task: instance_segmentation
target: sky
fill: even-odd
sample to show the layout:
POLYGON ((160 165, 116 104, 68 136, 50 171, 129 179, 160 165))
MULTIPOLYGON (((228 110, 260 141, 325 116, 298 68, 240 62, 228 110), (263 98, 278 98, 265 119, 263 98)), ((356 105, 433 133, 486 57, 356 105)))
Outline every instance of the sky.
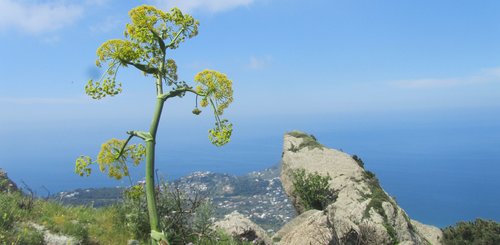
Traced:
MULTIPOLYGON (((204 69, 214 69, 225 73, 233 82, 235 99, 225 115, 234 125, 233 141, 223 149, 208 145, 207 132, 214 124, 208 112, 196 117, 191 114, 194 104, 192 97, 169 101, 162 117, 159 134, 160 162, 170 162, 170 167, 191 164, 196 167, 208 167, 199 162, 211 161, 210 169, 240 173, 272 165, 279 161, 282 133, 295 129, 304 130, 331 140, 332 148, 350 144, 334 138, 333 131, 344 137, 345 132, 384 132, 378 140, 384 142, 384 135, 396 142, 407 136, 401 130, 415 130, 414 126, 463 135, 460 142, 483 149, 483 145, 468 142, 470 129, 498 130, 500 106, 500 1, 425 0, 417 1, 383 0, 379 1, 343 0, 199 0, 188 1, 50 0, 0 0, 0 167, 6 169, 15 180, 23 179, 37 188, 42 184, 31 176, 42 179, 53 190, 60 190, 60 186, 49 181, 67 181, 66 186, 76 187, 90 183, 73 176, 74 159, 82 154, 95 155, 101 143, 113 137, 126 138, 125 132, 132 129, 148 129, 155 101, 153 81, 131 69, 121 71, 118 78, 123 84, 123 93, 115 97, 96 101, 85 95, 84 86, 88 79, 98 77, 102 71, 95 67, 95 50, 108 39, 122 38, 130 8, 146 3, 166 10, 176 6, 200 21, 199 35, 187 41, 169 55, 177 61, 180 79, 191 82, 195 74, 204 69), (390 130, 395 124, 400 130, 390 130)), ((500 145, 498 133, 492 132, 492 137, 482 143, 489 146, 487 153, 495 153, 494 148, 500 145)), ((107 184, 102 176, 90 178, 92 185, 107 184)), ((454 138, 446 138, 444 143, 454 143, 454 138)), ((374 147, 380 144, 371 139, 374 147)))

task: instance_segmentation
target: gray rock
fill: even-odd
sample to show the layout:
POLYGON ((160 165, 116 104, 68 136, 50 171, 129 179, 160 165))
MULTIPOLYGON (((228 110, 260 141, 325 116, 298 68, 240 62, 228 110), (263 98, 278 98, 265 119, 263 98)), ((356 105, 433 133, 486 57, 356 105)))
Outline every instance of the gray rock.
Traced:
MULTIPOLYGON (((332 178, 329 182, 329 188, 337 194, 337 198, 326 207, 324 217, 317 214, 319 220, 312 223, 316 226, 328 224, 331 230, 332 240, 338 240, 339 244, 359 243, 364 244, 390 244, 397 241, 401 244, 440 244, 439 239, 430 239, 443 236, 438 228, 422 225, 422 227, 413 224, 406 213, 397 204, 380 186, 377 179, 366 172, 349 154, 333 149, 329 149, 317 143, 313 137, 301 132, 294 132, 285 135, 283 148, 281 180, 285 191, 299 213, 304 213, 304 209, 300 204, 299 198, 294 193, 293 180, 293 170, 304 169, 306 173, 316 173, 323 176, 328 175, 332 178)), ((306 223, 301 223, 301 229, 314 231, 314 227, 303 227, 306 223)), ((302 236, 303 241, 311 241, 305 232, 302 236)), ((319 230, 328 231, 324 228, 319 230)))
POLYGON ((38 224, 32 223, 29 224, 35 229, 43 233, 44 235, 44 240, 47 245, 77 245, 82 243, 77 239, 73 237, 64 235, 56 234, 53 233, 48 230, 43 226, 38 224))
POLYGON ((313 245, 320 245, 331 244, 333 238, 335 240, 334 232, 329 224, 328 218, 323 211, 315 210, 311 210, 302 214, 299 219, 294 219, 298 224, 289 227, 289 231, 284 234, 280 239, 278 236, 273 237, 273 241, 279 242, 277 244, 288 245, 300 245, 304 244, 313 245))
POLYGON ((298 226, 306 221, 307 219, 315 214, 321 211, 315 210, 310 210, 301 214, 293 219, 287 223, 278 231, 273 235, 272 240, 275 241, 279 241, 287 234, 293 230, 298 226))
POLYGON ((413 220, 411 220, 411 222, 416 231, 422 236, 431 244, 441 244, 441 240, 443 236, 442 230, 436 227, 423 224, 417 221, 413 220))
POLYGON ((214 223, 214 227, 217 229, 221 229, 234 237, 253 242, 256 244, 263 244, 268 245, 272 244, 272 241, 265 231, 260 227, 249 219, 236 211, 235 211, 225 216, 223 220, 221 220, 214 223))
POLYGON ((128 240, 127 244, 130 245, 140 245, 140 242, 137 240, 128 240))

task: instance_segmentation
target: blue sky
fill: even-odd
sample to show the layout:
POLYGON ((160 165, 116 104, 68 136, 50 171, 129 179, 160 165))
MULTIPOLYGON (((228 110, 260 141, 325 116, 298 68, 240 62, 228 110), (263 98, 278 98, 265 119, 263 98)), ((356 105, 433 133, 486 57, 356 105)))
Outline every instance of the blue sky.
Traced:
MULTIPOLYGON (((225 72, 234 80, 236 100, 230 113, 235 116, 251 116, 286 115, 351 112, 373 112, 491 107, 498 106, 500 67, 497 56, 500 50, 498 2, 482 0, 480 4, 467 1, 315 1, 306 4, 302 1, 259 0, 211 1, 196 0, 178 5, 201 21, 199 36, 187 42, 172 54, 179 64, 181 78, 190 81, 196 72, 206 68, 216 69, 225 72)), ((71 1, 21 1, 1 0, 0 30, 2 61, 0 96, 7 122, 16 124, 26 119, 22 112, 34 104, 56 114, 51 120, 57 120, 60 110, 68 110, 65 117, 73 117, 74 107, 81 106, 85 118, 110 116, 102 106, 107 103, 117 108, 127 105, 141 108, 148 105, 147 97, 152 88, 148 81, 132 72, 122 74, 121 79, 125 85, 124 97, 131 96, 123 103, 110 100, 96 104, 84 96, 82 87, 90 76, 99 72, 94 66, 96 48, 107 39, 121 37, 129 8, 142 3, 105 0, 71 1)), ((148 1, 165 8, 175 5, 176 1, 148 1)))
MULTIPOLYGON (((235 101, 225 113, 235 126, 233 141, 224 149, 214 148, 208 144, 207 131, 213 123, 207 112, 196 118, 190 113, 194 105, 193 98, 171 101, 166 105, 160 128, 160 161, 175 162, 161 167, 184 165, 211 160, 211 167, 222 171, 255 170, 279 161, 282 134, 287 130, 300 129, 315 133, 319 138, 328 132, 354 132, 358 129, 386 130, 395 124, 406 130, 413 130, 412 125, 436 130, 456 128, 463 145, 474 144, 466 133, 470 128, 498 129, 500 102, 500 1, 423 0, 419 1, 287 0, 210 0, 177 1, 61 0, 54 1, 0 0, 0 167, 5 168, 18 180, 25 176, 45 175, 45 181, 54 178, 83 185, 72 173, 75 158, 81 154, 96 154, 101 143, 112 137, 124 137, 127 130, 148 128, 154 104, 153 82, 132 69, 119 73, 119 79, 124 85, 123 94, 96 102, 85 95, 83 88, 89 78, 97 76, 101 71, 95 67, 95 51, 102 42, 114 38, 122 38, 128 10, 143 3, 153 4, 164 9, 177 6, 201 21, 199 36, 184 43, 171 54, 178 64, 180 78, 190 82, 198 71, 208 68, 224 72, 234 81, 235 101)), ((496 133, 483 144, 500 147, 500 137, 496 133)), ((387 130, 393 140, 409 137, 404 133, 387 130)), ((340 147, 348 141, 331 140, 332 147, 340 147)), ((93 177, 95 182, 103 181, 104 177, 93 177)))

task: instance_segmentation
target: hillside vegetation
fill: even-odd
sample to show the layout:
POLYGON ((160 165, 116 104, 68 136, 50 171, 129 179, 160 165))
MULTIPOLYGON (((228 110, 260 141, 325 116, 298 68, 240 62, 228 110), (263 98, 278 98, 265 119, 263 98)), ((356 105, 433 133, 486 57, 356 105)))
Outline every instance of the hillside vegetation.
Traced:
POLYGON ((474 220, 476 221, 466 222, 460 222, 453 226, 448 227, 443 230, 443 244, 448 245, 489 245, 500 244, 500 223, 494 221, 490 221, 479 219, 474 220))
MULTIPOLYGON (((50 238, 47 234, 64 237, 79 244, 127 244, 131 239, 136 240, 140 244, 149 244, 148 238, 149 230, 145 206, 142 202, 143 195, 134 200, 128 199, 124 202, 105 207, 95 208, 88 206, 75 206, 65 205, 52 201, 36 199, 31 196, 16 192, 0 192, 0 245, 7 245, 15 244, 24 245, 47 244, 50 238)), ((190 242, 197 244, 244 244, 244 242, 212 228, 213 221, 209 204, 199 199, 197 207, 186 205, 194 200, 187 198, 181 193, 177 193, 175 198, 170 191, 160 198, 163 204, 162 212, 169 212, 176 215, 165 217, 162 221, 170 227, 169 234, 173 244, 186 244, 190 242), (188 208, 180 212, 176 212, 175 208, 188 208)))
POLYGON ((127 242, 132 236, 124 221, 124 212, 118 205, 96 209, 88 206, 67 206, 51 201, 47 201, 30 197, 19 192, 13 193, 0 193, 0 240, 5 244, 45 244, 43 231, 35 229, 33 225, 41 225, 53 234, 63 234, 74 238, 84 244, 127 244, 127 242))
MULTIPOLYGON (((21 244, 25 245, 44 244, 48 242, 44 231, 35 229, 34 226, 43 226, 47 232, 73 238, 83 244, 125 244, 132 239, 137 239, 140 244, 147 244, 147 238, 148 232, 146 210, 144 206, 136 206, 132 200, 118 203, 104 207, 94 208, 89 205, 65 205, 52 200, 36 199, 29 195, 23 194, 18 191, 4 191, 0 193, 0 245, 21 244)), ((456 225, 443 229, 444 236, 442 242, 447 245, 488 244, 500 244, 500 223, 478 219, 472 222, 460 222, 456 225)), ((198 216, 198 221, 189 218, 192 216, 177 216, 176 220, 185 220, 171 230, 171 235, 177 234, 178 242, 173 244, 185 244, 180 240, 197 238, 193 235, 197 231, 188 229, 183 225, 197 223, 197 227, 207 229, 215 218, 214 209, 206 202, 202 202, 200 198, 198 207, 204 217, 198 216), (204 221, 199 223, 201 217, 204 221)), ((206 237, 193 244, 244 244, 244 242, 218 231, 205 230, 206 237)), ((186 213, 192 212, 193 206, 186 205, 195 200, 182 198, 177 200, 185 200, 186 213)), ((175 200, 174 191, 159 197, 165 200, 175 200)), ((175 206, 162 205, 171 211, 175 206)), ((177 198, 185 195, 177 192, 177 198)), ((168 202, 174 204, 179 202, 168 202)))

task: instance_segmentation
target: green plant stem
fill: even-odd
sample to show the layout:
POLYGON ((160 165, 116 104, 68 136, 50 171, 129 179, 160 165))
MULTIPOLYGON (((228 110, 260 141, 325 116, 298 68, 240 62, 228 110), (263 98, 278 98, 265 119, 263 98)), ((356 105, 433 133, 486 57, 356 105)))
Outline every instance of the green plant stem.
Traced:
POLYGON ((154 141, 147 141, 146 144, 146 188, 147 204, 150 223, 151 230, 159 231, 159 224, 157 210, 154 185, 154 160, 155 146, 154 141))
POLYGON ((146 190, 147 204, 151 230, 154 231, 160 232, 158 212, 157 213, 156 197, 155 192, 154 173, 155 147, 156 135, 163 107, 165 100, 161 98, 157 98, 156 106, 149 132, 152 138, 146 140, 146 190))

